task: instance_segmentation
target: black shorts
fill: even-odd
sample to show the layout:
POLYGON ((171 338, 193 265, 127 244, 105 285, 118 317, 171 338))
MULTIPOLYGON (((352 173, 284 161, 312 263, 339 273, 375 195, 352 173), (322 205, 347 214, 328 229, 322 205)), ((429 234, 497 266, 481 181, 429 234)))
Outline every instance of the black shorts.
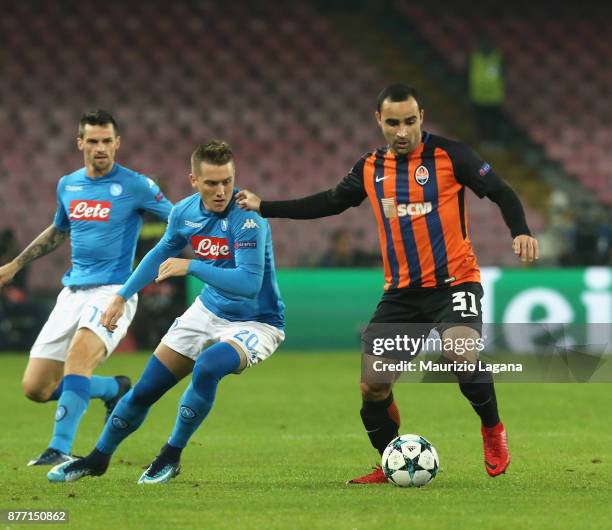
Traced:
POLYGON ((477 282, 467 282, 447 288, 437 288, 413 290, 409 289, 396 289, 385 292, 362 336, 362 344, 365 352, 371 351, 371 342, 375 337, 390 336, 400 331, 411 336, 427 336, 434 327, 440 335, 447 329, 460 325, 470 327, 481 333, 482 329, 482 321, 481 302, 483 291, 481 284, 477 282), (396 324, 393 326, 381 326, 381 324, 396 324))

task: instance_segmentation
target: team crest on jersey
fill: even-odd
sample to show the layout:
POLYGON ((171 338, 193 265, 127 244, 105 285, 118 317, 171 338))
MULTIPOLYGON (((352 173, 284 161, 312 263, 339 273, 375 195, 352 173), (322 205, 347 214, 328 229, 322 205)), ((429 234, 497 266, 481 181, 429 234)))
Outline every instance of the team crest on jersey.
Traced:
POLYGON ((418 184, 422 186, 426 184, 428 182, 429 178, 429 172, 427 168, 423 165, 421 165, 416 168, 414 175, 415 179, 418 184))
POLYGON ((122 185, 117 183, 113 183, 110 187, 110 194, 115 197, 120 195, 123 191, 123 189, 122 185))
POLYGON ((222 219, 221 223, 221 227, 222 231, 226 232, 228 229, 228 223, 226 219, 222 219))

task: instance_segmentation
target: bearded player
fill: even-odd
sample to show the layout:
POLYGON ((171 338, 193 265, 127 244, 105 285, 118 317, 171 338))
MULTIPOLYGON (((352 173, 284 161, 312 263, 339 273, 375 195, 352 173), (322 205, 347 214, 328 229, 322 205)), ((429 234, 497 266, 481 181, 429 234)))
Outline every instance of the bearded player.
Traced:
MULTIPOLYGON (((375 117, 387 144, 362 156, 347 175, 335 188, 296 200, 263 201, 256 195, 243 189, 237 196, 238 204, 244 209, 257 211, 269 218, 313 219, 338 214, 369 199, 377 222, 385 275, 384 294, 363 336, 366 356, 381 324, 429 324, 437 329, 444 343, 452 341, 475 344, 480 337, 482 324, 480 272, 468 234, 465 188, 470 188, 480 198, 487 197, 498 205, 512 236, 512 250, 525 263, 538 258, 538 243, 531 236, 520 200, 511 188, 482 160, 465 145, 421 130, 424 116, 416 89, 402 84, 394 84, 387 87, 378 95, 375 117)), ((484 448, 485 471, 492 477, 505 473, 510 461, 506 430, 500 419, 493 380, 490 371, 457 373, 460 390, 479 417, 484 448)), ((364 427, 372 444, 381 455, 389 442, 399 434, 400 414, 394 399, 392 383, 365 379, 361 383, 362 408, 360 412, 364 427)), ((348 482, 354 484, 387 483, 386 477, 378 465, 372 472, 348 482)), ((460 356, 449 350, 445 355, 454 360, 471 361, 477 352, 469 351, 460 356)))

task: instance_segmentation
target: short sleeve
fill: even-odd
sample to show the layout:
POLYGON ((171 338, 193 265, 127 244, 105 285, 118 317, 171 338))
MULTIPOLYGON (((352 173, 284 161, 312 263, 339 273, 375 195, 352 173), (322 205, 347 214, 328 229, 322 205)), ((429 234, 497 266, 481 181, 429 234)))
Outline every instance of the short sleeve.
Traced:
POLYGON ((137 192, 139 208, 155 215, 161 219, 166 220, 168 217, 172 208, 172 204, 164 195, 157 184, 151 179, 143 175, 138 175, 138 188, 137 192))
POLYGON ((176 207, 171 209, 168 218, 168 225, 164 234, 158 244, 162 246, 169 251, 178 252, 184 248, 188 243, 184 236, 181 233, 179 229, 180 225, 180 215, 176 207))
POLYGON ((70 231, 70 224, 69 217, 61 200, 61 195, 63 188, 63 177, 58 183, 56 190, 56 199, 57 203, 56 210, 53 222, 53 226, 59 230, 65 232, 70 231))

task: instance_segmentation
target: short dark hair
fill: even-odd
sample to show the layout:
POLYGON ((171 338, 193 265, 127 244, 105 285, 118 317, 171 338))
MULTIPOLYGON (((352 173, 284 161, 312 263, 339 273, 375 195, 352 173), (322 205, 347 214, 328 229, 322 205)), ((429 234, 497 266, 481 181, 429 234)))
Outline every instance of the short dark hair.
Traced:
POLYGON ((421 108, 418 94, 415 88, 405 84, 397 83, 386 86, 379 94, 377 100, 377 111, 380 112, 383 103, 386 99, 390 99, 391 102, 399 102, 404 101, 412 97, 416 101, 419 108, 421 108))
POLYGON ((89 110, 83 113, 79 121, 79 125, 78 134, 80 138, 83 138, 85 126, 88 125, 105 125, 112 124, 116 135, 118 135, 118 127, 115 119, 109 112, 102 109, 97 109, 93 110, 89 110))
POLYGON ((194 174, 199 173, 200 165, 203 162, 209 163, 213 165, 224 165, 233 160, 233 153, 229 144, 224 141, 213 139, 203 144, 199 144, 191 155, 191 159, 192 171, 194 174))

